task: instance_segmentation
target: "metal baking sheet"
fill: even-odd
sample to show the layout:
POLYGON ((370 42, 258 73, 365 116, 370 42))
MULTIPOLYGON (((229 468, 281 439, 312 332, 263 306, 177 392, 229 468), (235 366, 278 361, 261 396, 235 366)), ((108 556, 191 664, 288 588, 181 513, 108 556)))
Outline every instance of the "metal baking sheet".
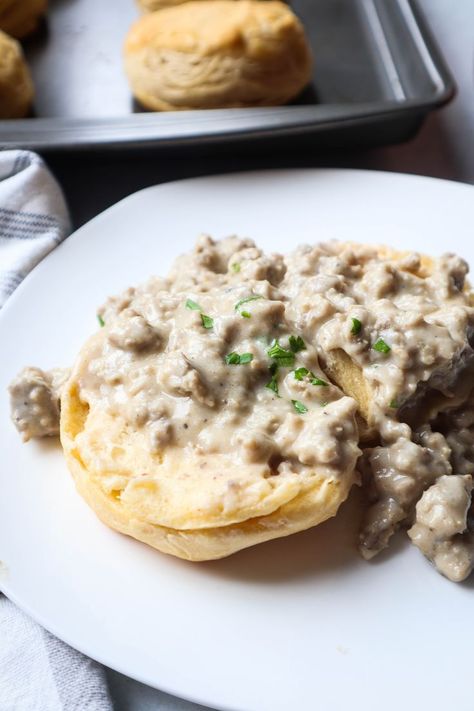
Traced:
POLYGON ((147 146, 177 146, 312 134, 328 144, 384 143, 402 140, 415 131, 429 111, 447 102, 454 93, 453 81, 413 0, 294 0, 291 5, 304 22, 315 58, 313 82, 296 101, 286 107, 209 110, 162 113, 143 112, 133 101, 122 67, 122 46, 128 28, 138 14, 133 0, 51 0, 48 18, 40 32, 25 43, 25 51, 32 70, 36 88, 34 115, 26 119, 0 122, 0 147, 22 146, 40 149, 121 148, 147 146))

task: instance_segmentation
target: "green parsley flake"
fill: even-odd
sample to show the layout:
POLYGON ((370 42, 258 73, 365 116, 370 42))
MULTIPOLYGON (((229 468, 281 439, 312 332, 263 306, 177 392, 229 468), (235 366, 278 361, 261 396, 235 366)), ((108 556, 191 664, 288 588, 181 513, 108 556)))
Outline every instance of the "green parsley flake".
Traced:
POLYGON ((239 354, 235 352, 232 352, 225 356, 225 360, 226 364, 231 365, 242 365, 250 363, 253 359, 253 354, 249 353, 239 354))
POLYGON ((187 299, 185 304, 186 308, 192 310, 200 311, 202 310, 199 304, 198 304, 194 301, 190 299, 187 299))
POLYGON ((280 346, 278 340, 274 340, 271 345, 267 352, 268 356, 276 361, 280 367, 290 367, 294 365, 295 355, 292 351, 286 350, 280 346))
POLYGON ((303 414, 309 411, 308 410, 308 409, 304 404, 297 400, 293 400, 291 401, 295 410, 298 414, 303 414))
POLYGON ((201 318, 202 326, 206 329, 212 329, 214 325, 214 320, 210 317, 206 315, 201 313, 201 318))
POLYGON ((397 409, 398 407, 398 403, 396 399, 394 399, 390 402, 389 406, 390 408, 397 409))
POLYGON ((275 375, 271 378, 271 380, 264 386, 274 392, 277 397, 280 397, 279 392, 279 388, 277 379, 275 375))
POLYGON ((362 324, 360 320, 356 318, 352 318, 351 320, 352 320, 351 334, 356 335, 360 333, 362 326, 362 324))
POLYGON ((310 382, 313 386, 317 386, 328 387, 329 384, 325 381, 317 377, 313 377, 310 382))
POLYGON ((234 273, 239 273, 241 269, 241 267, 240 263, 236 262, 231 265, 231 268, 234 273))
POLYGON ((231 352, 225 356, 225 360, 226 364, 231 365, 241 364, 240 363, 240 356, 239 354, 235 352, 231 352))
POLYGON ((244 304, 264 298, 263 296, 259 295, 253 295, 251 296, 243 299, 238 302, 237 303, 234 307, 236 311, 244 304))
POLYGON ((277 397, 280 397, 279 392, 278 379, 277 381, 278 363, 274 362, 269 365, 269 371, 271 375, 271 380, 264 386, 269 389, 275 393, 277 397))
POLYGON ((100 326, 100 327, 104 327, 105 326, 105 322, 100 314, 97 314, 97 319, 100 326))
POLYGON ((245 318, 251 318, 251 314, 247 311, 242 311, 241 314, 242 317, 245 318))
POLYGON ((304 377, 310 375, 310 371, 306 368, 304 367, 300 367, 294 371, 294 376, 296 380, 301 381, 302 381, 304 377))
POLYGON ((329 383, 315 376, 313 372, 308 370, 304 367, 300 367, 294 371, 294 376, 296 380, 301 381, 309 375, 311 384, 315 386, 320 386, 327 387, 329 383))
POLYGON ((307 348, 306 347, 304 340, 299 336, 296 337, 292 335, 289 338, 289 345, 292 352, 296 353, 307 348))
POLYGON ((376 351, 384 354, 388 354, 391 350, 391 347, 381 338, 380 338, 373 344, 372 348, 376 351))
MULTIPOLYGON (((206 329, 212 329, 214 325, 214 320, 209 316, 201 313, 201 320, 202 326, 206 329)), ((202 308, 198 303, 190 299, 187 299, 185 304, 186 308, 191 310, 198 311, 202 312, 202 308)))

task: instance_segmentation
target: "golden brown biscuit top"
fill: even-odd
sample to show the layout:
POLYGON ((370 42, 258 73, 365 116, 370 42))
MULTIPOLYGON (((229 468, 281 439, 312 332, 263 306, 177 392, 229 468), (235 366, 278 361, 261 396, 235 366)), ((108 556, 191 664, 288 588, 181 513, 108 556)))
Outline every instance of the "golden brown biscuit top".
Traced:
POLYGON ((2 13, 6 11, 11 11, 15 4, 18 4, 18 0, 0 0, 0 13, 2 13))
POLYGON ((48 3, 47 0, 0 0, 0 28, 15 38, 21 39, 36 30, 42 15, 46 12, 48 3))
POLYGON ((17 41, 5 33, 0 30, 0 76, 4 76, 10 73, 13 68, 22 57, 22 52, 21 47, 17 41))
POLYGON ((297 29, 302 29, 298 20, 289 8, 281 2, 273 1, 262 3, 255 0, 242 0, 238 2, 231 0, 214 0, 208 3, 204 0, 169 8, 141 17, 132 28, 126 41, 126 53, 138 52, 145 47, 151 47, 204 55, 230 51, 240 54, 244 51, 249 57, 260 58, 273 51, 273 44, 282 42, 297 29))

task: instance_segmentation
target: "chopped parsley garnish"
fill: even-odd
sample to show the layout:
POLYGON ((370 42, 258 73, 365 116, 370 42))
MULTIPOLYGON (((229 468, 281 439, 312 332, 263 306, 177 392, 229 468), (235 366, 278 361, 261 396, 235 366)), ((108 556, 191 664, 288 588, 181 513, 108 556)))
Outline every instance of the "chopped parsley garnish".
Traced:
POLYGON ((384 354, 388 354, 391 350, 391 347, 381 338, 380 338, 373 344, 372 348, 376 351, 384 354))
POLYGON ((289 345, 292 352, 296 353, 307 348, 306 347, 304 340, 299 336, 296 337, 292 335, 289 338, 289 345))
POLYGON ((303 367, 300 367, 294 371, 294 376, 296 380, 301 381, 302 381, 304 377, 309 376, 310 372, 307 368, 303 367))
POLYGON ((325 381, 317 377, 315 377, 310 380, 311 384, 315 386, 320 386, 327 387, 328 385, 329 384, 325 381))
POLYGON ((199 304, 198 304, 194 301, 190 299, 187 299, 185 304, 186 308, 192 310, 200 311, 202 310, 199 304))
POLYGON ((278 382, 275 374, 271 379, 265 386, 267 388, 274 392, 277 396, 277 397, 281 397, 279 395, 278 382))
POLYGON ((394 399, 390 402, 389 406, 390 408, 397 409, 398 407, 398 403, 396 399, 394 399))
POLYGON ((280 346, 278 340, 274 340, 271 345, 267 352, 268 356, 277 362, 278 366, 285 367, 290 367, 294 364, 295 358, 295 354, 291 351, 285 349, 280 346))
POLYGON ((240 263, 236 262, 231 265, 232 272, 236 273, 240 272, 241 267, 240 263))
MULTIPOLYGON (((214 325, 214 320, 209 316, 201 313, 201 320, 202 326, 206 329, 212 329, 214 325)), ((191 310, 198 311, 202 312, 202 308, 198 303, 190 299, 187 299, 185 304, 186 308, 191 310)))
POLYGON ((202 326, 206 329, 212 329, 214 324, 214 320, 210 317, 208 315, 202 314, 201 313, 201 318, 202 326))
POLYGON ((277 397, 280 397, 279 393, 279 389, 277 377, 278 367, 278 363, 274 361, 269 365, 269 371, 271 375, 271 380, 264 386, 271 390, 275 393, 277 397))
POLYGON ((362 326, 362 324, 360 320, 356 318, 352 318, 351 320, 352 320, 351 334, 356 335, 360 333, 362 326))
POLYGON ((269 371, 273 377, 277 372, 278 368, 278 363, 274 362, 269 366, 269 371))
POLYGON ((293 400, 291 401, 295 410, 298 414, 303 414, 309 411, 308 410, 308 409, 304 404, 297 400, 293 400))
POLYGON ((311 384, 315 386, 325 386, 323 387, 329 386, 327 382, 321 379, 316 376, 310 371, 304 367, 300 367, 294 371, 294 376, 296 380, 301 381, 309 375, 311 384))
POLYGON ((235 352, 232 352, 225 356, 225 360, 226 364, 231 365, 241 365, 250 363, 254 357, 252 353, 247 353, 239 354, 235 352))
POLYGON ((244 298, 237 302, 237 303, 234 307, 234 308, 237 312, 242 305, 253 301, 258 300, 263 298, 263 296, 259 295, 252 295, 252 296, 244 298))
POLYGON ((247 311, 242 311, 241 314, 242 317, 245 318, 251 318, 251 314, 247 311))
POLYGON ((239 354, 235 352, 231 352, 225 356, 225 360, 226 364, 231 365, 241 364, 240 363, 240 356, 239 354))
POLYGON ((105 326, 105 322, 100 314, 97 314, 97 319, 100 326, 100 327, 104 327, 105 326))

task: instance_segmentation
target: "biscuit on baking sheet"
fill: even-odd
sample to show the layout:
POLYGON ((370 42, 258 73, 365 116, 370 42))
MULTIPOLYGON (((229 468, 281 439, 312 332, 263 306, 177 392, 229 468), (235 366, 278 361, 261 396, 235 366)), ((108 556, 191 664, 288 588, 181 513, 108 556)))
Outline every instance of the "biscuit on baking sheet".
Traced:
POLYGON ((0 30, 20 39, 30 34, 36 30, 40 21, 47 9, 48 0, 0 0, 0 30))
POLYGON ((316 525, 336 514, 355 480, 355 464, 360 451, 357 446, 356 403, 323 379, 314 349, 297 340, 295 330, 284 320, 285 306, 264 280, 192 294, 174 291, 162 281, 152 281, 114 301, 118 308, 104 312, 104 327, 83 346, 61 398, 61 440, 68 465, 80 493, 105 523, 166 553, 190 560, 216 559, 261 542, 288 535, 316 525))
POLYGON ((173 7, 191 1, 189 0, 137 0, 137 3, 141 10, 145 12, 152 12, 164 9, 169 7, 173 7))
POLYGON ((312 57, 302 24, 286 4, 277 1, 243 0, 204 0, 190 2, 142 16, 130 29, 125 43, 125 68, 134 95, 144 107, 154 110, 205 109, 220 108, 282 105, 297 96, 311 79, 312 57))
POLYGON ((20 43, 0 30, 0 119, 8 119, 21 118, 27 115, 30 110, 34 94, 33 83, 20 43))
POLYGON ((152 12, 166 8, 175 6, 186 3, 192 0, 137 0, 138 5, 142 11, 147 12, 152 12))

